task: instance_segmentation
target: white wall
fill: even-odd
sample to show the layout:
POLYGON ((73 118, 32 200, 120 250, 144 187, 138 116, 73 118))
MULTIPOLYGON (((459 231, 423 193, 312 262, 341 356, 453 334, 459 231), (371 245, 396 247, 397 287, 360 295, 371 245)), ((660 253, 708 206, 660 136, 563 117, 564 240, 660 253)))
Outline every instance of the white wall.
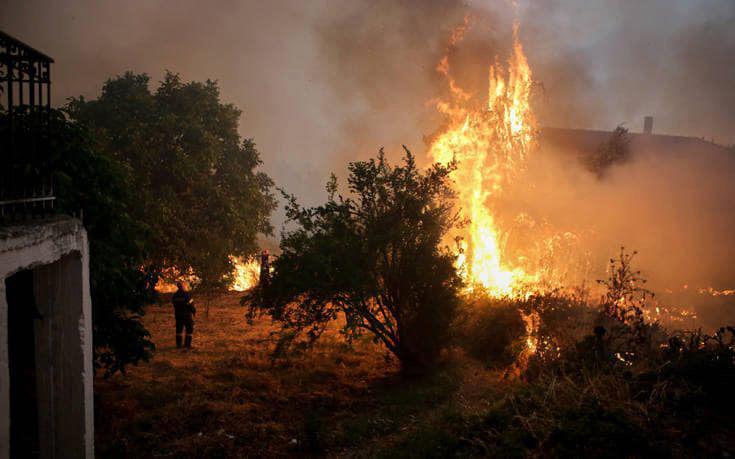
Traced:
POLYGON ((70 457, 93 457, 94 426, 93 421, 93 370, 91 305, 88 268, 89 258, 86 232, 79 221, 69 218, 60 218, 53 221, 0 228, 0 459, 9 457, 10 424, 10 405, 7 320, 8 310, 5 287, 5 279, 18 271, 32 269, 34 276, 34 290, 37 306, 43 317, 36 324, 36 351, 39 417, 39 441, 43 457, 57 458, 70 457))

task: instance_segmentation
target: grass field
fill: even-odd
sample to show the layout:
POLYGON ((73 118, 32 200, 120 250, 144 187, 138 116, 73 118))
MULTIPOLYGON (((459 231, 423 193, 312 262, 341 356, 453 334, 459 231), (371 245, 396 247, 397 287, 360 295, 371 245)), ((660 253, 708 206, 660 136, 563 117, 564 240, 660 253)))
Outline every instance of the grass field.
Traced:
POLYGON ((456 355, 437 374, 421 379, 404 380, 398 373, 397 363, 384 350, 367 338, 347 347, 336 330, 325 335, 315 347, 286 361, 271 361, 270 355, 276 340, 272 333, 277 329, 266 317, 249 324, 235 294, 212 300, 207 316, 204 305, 200 303, 195 327, 194 348, 190 353, 177 350, 174 343, 174 321, 169 304, 150 306, 144 321, 157 348, 151 361, 129 369, 127 374, 96 380, 96 450, 98 457, 256 457, 319 455, 357 457, 388 455, 400 450, 410 456, 431 452, 434 442, 441 443, 442 423, 456 414, 464 418, 474 410, 483 410, 498 397, 500 376, 456 355))
MULTIPOLYGON (((431 375, 410 378, 400 374, 397 361, 367 337, 347 346, 336 328, 328 331, 314 347, 302 352, 291 352, 288 360, 271 360, 278 328, 264 317, 249 325, 236 293, 212 300, 208 313, 201 301, 195 327, 194 350, 187 352, 175 349, 173 314, 168 304, 150 306, 144 321, 157 347, 151 361, 129 369, 127 374, 96 380, 96 451, 98 457, 311 457, 719 457, 735 456, 735 434, 731 420, 735 399, 731 389, 735 373, 732 345, 698 344, 663 359, 658 346, 628 367, 611 356, 592 356, 592 335, 568 343, 560 357, 530 366, 520 379, 513 377, 512 366, 492 371, 479 362, 492 355, 493 341, 480 340, 479 355, 457 341, 431 375)), ((460 328, 466 336, 497 338, 511 322, 497 311, 518 306, 497 304, 481 309, 477 330, 460 328)), ((545 326, 558 337, 575 318, 589 315, 587 310, 563 309, 547 311, 545 326)))

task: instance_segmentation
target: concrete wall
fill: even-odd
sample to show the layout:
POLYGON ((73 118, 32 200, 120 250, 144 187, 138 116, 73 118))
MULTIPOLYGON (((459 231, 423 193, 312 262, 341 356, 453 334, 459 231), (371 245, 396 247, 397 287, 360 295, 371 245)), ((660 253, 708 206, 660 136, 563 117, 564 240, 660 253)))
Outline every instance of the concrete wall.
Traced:
POLYGON ((33 269, 35 301, 42 318, 37 321, 34 330, 36 346, 36 371, 38 398, 39 444, 44 458, 93 458, 93 378, 91 304, 89 288, 88 251, 86 232, 79 221, 67 217, 56 220, 0 229, 0 458, 9 457, 10 417, 7 323, 8 312, 4 279, 21 270, 33 269))

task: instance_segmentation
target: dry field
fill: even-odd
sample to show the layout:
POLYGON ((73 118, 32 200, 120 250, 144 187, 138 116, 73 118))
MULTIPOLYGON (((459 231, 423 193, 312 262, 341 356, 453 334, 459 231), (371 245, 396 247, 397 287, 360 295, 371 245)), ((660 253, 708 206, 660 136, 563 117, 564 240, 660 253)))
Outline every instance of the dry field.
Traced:
POLYGON ((326 334, 316 347, 284 361, 272 361, 269 356, 275 344, 275 327, 266 317, 249 324, 235 294, 212 300, 207 318, 204 305, 200 301, 192 352, 185 352, 175 349, 173 316, 169 304, 150 306, 144 322, 158 348, 151 361, 129 369, 127 374, 96 382, 96 449, 98 457, 226 457, 343 456, 356 457, 390 455, 400 449, 409 456, 419 452, 410 449, 417 431, 433 436, 432 424, 455 413, 481 409, 498 396, 497 375, 459 358, 430 378, 406 380, 397 375, 397 362, 367 338, 347 347, 336 331, 326 334))

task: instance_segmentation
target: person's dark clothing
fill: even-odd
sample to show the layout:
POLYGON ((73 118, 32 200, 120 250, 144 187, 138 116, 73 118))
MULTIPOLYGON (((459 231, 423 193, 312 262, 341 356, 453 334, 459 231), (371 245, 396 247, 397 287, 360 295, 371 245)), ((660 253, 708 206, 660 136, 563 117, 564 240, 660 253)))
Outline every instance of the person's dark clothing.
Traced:
POLYGON ((183 332, 185 332, 184 346, 190 349, 192 339, 194 323, 193 317, 196 312, 195 308, 188 293, 182 289, 178 289, 174 294, 172 298, 175 313, 176 329, 176 344, 179 349, 182 345, 183 332))
POLYGON ((184 338, 184 331, 186 333, 184 344, 186 348, 190 348, 192 339, 194 324, 193 318, 191 316, 185 317, 176 316, 176 340, 177 348, 181 348, 182 344, 182 338, 184 338))
POLYGON ((172 301, 176 315, 184 317, 185 316, 190 316, 194 315, 195 311, 189 293, 182 289, 178 289, 172 296, 172 301))

